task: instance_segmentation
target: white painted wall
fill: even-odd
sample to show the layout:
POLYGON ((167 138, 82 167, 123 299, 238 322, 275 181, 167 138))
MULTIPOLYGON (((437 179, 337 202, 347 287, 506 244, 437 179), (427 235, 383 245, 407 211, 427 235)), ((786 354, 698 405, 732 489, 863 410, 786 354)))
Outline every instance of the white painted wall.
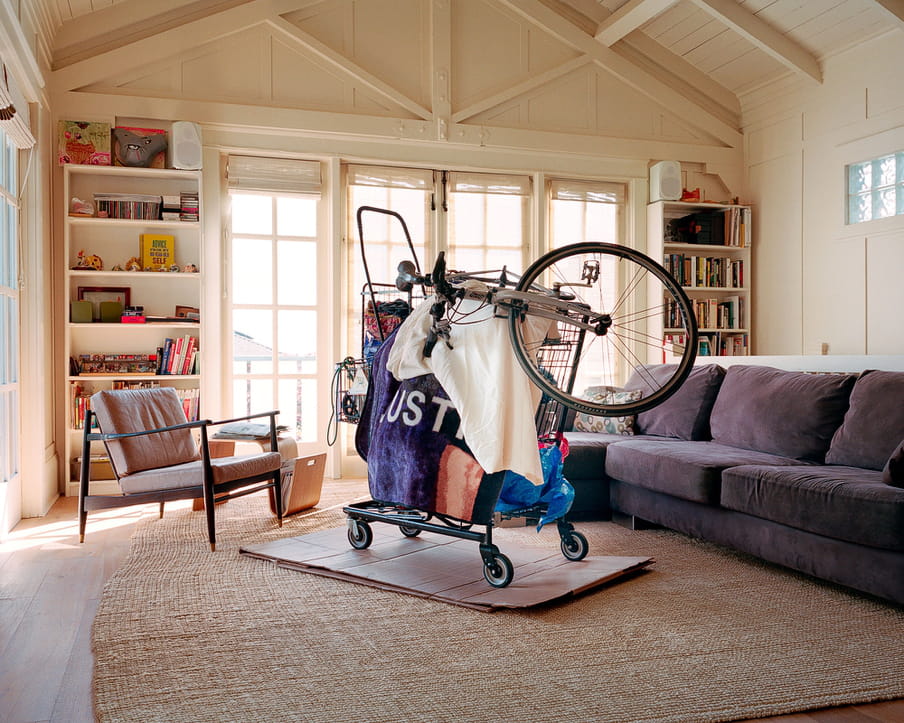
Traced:
POLYGON ((844 223, 845 195, 845 165, 904 149, 904 87, 899 74, 904 62, 904 35, 897 29, 859 47, 826 59, 823 84, 791 80, 759 89, 742 98, 746 147, 747 197, 756 207, 754 262, 756 267, 754 294, 755 349, 757 354, 820 354, 825 343, 829 354, 901 354, 904 350, 904 285, 900 282, 904 261, 904 216, 848 226, 844 223))

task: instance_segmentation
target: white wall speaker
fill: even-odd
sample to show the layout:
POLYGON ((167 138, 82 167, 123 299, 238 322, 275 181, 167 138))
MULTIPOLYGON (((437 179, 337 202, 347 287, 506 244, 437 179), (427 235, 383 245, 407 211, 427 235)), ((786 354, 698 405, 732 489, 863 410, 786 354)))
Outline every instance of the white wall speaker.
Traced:
POLYGON ((650 169, 650 202, 662 200, 680 200, 682 193, 682 180, 680 163, 676 161, 662 161, 653 165, 650 169))
POLYGON ((169 166, 176 169, 197 170, 202 169, 202 155, 201 130, 198 124, 187 121, 174 121, 172 125, 169 145, 170 159, 169 166))

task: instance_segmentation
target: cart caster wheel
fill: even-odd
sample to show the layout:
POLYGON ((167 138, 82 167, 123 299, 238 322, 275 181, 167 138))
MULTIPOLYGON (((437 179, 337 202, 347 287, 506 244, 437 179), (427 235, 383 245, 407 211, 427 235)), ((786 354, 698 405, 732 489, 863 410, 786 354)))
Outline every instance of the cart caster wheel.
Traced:
POLYGON ((402 534, 406 537, 412 538, 418 536, 422 531, 421 529, 414 527, 404 525, 400 525, 399 528, 402 534))
POLYGON ((483 573, 486 580, 491 586, 499 588, 505 587, 510 584, 514 576, 513 564, 507 556, 501 553, 493 554, 492 560, 484 565, 483 573))
POLYGON ((373 533, 369 524, 365 521, 356 520, 351 518, 348 521, 348 529, 347 533, 348 539, 352 547, 356 549, 366 549, 372 543, 373 537, 373 533))
POLYGON ((561 551, 565 558, 572 561, 577 561, 581 560, 587 555, 589 547, 586 537, 581 533, 576 531, 572 531, 561 538, 561 551))

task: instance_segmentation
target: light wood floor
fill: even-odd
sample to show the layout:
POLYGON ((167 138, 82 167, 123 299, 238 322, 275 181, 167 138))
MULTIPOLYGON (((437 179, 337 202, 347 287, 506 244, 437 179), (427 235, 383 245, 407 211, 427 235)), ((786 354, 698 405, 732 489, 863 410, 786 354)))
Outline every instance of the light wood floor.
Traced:
MULTIPOLYGON (((82 723, 93 721, 91 694, 92 659, 90 647, 91 625, 105 582, 125 558, 135 523, 145 515, 157 515, 157 505, 151 505, 92 513, 85 545, 77 542, 76 499, 63 497, 44 518, 23 520, 0 546, 0 723, 82 723)), ((756 720, 807 723, 904 723, 904 699, 873 704, 851 706, 756 720)))

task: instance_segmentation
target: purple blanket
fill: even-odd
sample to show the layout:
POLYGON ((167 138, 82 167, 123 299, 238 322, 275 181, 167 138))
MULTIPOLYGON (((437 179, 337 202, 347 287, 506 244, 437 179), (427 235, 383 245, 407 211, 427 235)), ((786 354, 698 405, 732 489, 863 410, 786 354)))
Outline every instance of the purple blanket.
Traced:
POLYGON ((368 392, 355 438, 357 452, 367 462, 370 494, 377 501, 445 515, 464 521, 486 524, 491 520, 505 473, 486 475, 471 454, 460 433, 459 415, 435 377, 429 374, 398 382, 386 368, 386 360, 396 337, 393 332, 379 348, 374 357, 368 392))

